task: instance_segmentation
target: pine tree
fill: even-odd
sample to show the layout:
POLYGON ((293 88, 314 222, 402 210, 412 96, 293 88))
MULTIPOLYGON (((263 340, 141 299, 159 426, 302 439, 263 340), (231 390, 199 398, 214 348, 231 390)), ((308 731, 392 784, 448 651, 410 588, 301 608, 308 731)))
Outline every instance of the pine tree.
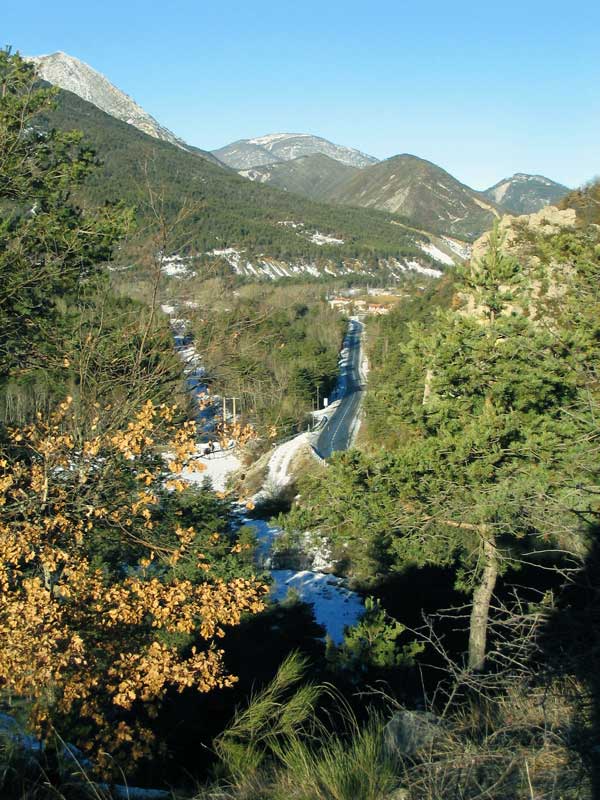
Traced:
POLYGON ((72 192, 95 167, 95 155, 83 145, 81 132, 43 131, 37 121, 40 114, 53 108, 56 91, 39 86, 32 67, 7 49, 0 53, 0 250, 0 380, 13 369, 25 367, 33 355, 48 359, 47 345, 48 333, 57 323, 57 309, 62 299, 76 291, 81 281, 91 276, 103 262, 110 258, 112 247, 122 235, 129 221, 129 215, 109 207, 86 213, 72 202, 72 192))

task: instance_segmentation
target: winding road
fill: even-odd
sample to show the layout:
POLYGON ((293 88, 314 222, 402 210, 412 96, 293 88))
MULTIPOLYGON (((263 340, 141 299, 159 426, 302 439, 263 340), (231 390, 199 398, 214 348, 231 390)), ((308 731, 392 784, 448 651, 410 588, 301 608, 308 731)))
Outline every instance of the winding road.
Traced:
POLYGON ((363 387, 361 377, 361 343, 364 324, 353 318, 349 324, 348 332, 344 341, 338 387, 339 400, 321 429, 314 445, 315 449, 322 458, 327 458, 337 451, 347 450, 351 446, 358 419, 362 397, 363 387))

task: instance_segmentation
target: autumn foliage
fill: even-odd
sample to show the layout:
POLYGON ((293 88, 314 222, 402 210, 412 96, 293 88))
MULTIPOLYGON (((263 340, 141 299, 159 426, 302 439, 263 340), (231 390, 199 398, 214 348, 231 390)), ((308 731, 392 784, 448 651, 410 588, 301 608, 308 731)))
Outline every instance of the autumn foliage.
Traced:
POLYGON ((222 547, 219 534, 204 539, 204 552, 197 550, 195 528, 176 525, 170 537, 156 537, 164 492, 183 490, 183 484, 172 473, 192 468, 196 449, 194 422, 175 423, 176 408, 148 403, 121 430, 103 429, 100 408, 93 425, 93 439, 77 440, 73 406, 69 397, 49 419, 39 418, 29 426, 9 431, 0 457, 0 631, 0 686, 4 695, 25 704, 33 730, 45 738, 58 726, 68 726, 68 738, 93 754, 97 763, 109 770, 114 755, 134 761, 150 754, 157 743, 151 725, 168 690, 196 689, 199 693, 230 686, 237 680, 224 668, 223 651, 215 644, 224 637, 226 626, 239 625, 243 614, 260 612, 266 588, 253 578, 223 578, 212 574, 210 547, 222 547), (98 537, 113 537, 135 546, 136 557, 112 568, 93 556, 89 543, 98 537), (178 575, 178 563, 194 556, 201 580, 178 575), (167 457, 156 455, 159 447, 167 457))

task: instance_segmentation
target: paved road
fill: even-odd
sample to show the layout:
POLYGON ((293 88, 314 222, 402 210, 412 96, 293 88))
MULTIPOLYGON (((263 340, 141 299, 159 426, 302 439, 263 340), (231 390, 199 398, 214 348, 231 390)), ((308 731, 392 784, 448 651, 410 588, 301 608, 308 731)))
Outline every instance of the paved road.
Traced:
POLYGON ((362 396, 362 389, 360 377, 360 347, 363 324, 356 320, 351 320, 346 338, 344 342, 344 350, 342 354, 345 363, 341 366, 340 385, 342 396, 339 404, 325 424, 316 441, 315 449, 324 458, 328 458, 334 452, 348 449, 350 445, 354 428, 360 408, 362 396))

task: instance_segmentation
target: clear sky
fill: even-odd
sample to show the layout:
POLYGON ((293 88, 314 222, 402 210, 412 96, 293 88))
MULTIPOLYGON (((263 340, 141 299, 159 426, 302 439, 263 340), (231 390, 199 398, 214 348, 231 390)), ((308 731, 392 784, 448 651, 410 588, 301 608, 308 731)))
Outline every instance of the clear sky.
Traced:
POLYGON ((484 188, 517 171, 540 173, 573 187, 600 173, 600 1, 590 0, 569 3, 564 0, 505 0, 496 4, 483 0, 382 1, 224 2, 173 0, 161 3, 133 0, 28 0, 2 0, 2 41, 29 55, 64 51, 91 64, 180 137, 203 149, 214 149, 237 139, 281 131, 313 133, 383 158, 407 151, 433 161, 475 188, 484 188))

